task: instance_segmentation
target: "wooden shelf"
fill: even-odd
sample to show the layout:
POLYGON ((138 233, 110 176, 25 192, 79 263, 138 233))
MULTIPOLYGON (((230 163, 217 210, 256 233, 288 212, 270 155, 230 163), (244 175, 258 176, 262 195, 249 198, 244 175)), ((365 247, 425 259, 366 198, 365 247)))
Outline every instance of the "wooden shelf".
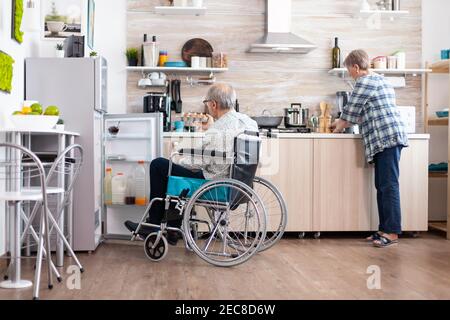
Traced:
POLYGON ((205 15, 206 13, 207 8, 205 7, 188 7, 190 6, 185 7, 165 6, 156 6, 154 11, 158 14, 165 15, 193 15, 198 16, 205 15))
POLYGON ((355 16, 355 17, 360 18, 367 18, 374 15, 379 15, 382 17, 387 17, 391 19, 392 20, 397 17, 405 16, 409 14, 409 11, 403 10, 360 10, 355 16))
POLYGON ((166 72, 171 73, 169 72, 180 73, 222 73, 228 71, 228 68, 202 68, 180 67, 143 67, 140 66, 136 67, 126 67, 126 70, 132 72, 166 72))
POLYGON ((438 230, 443 232, 447 232, 447 222, 443 221, 445 222, 429 222, 429 228, 432 229, 438 230))
POLYGON ((429 177, 432 178, 448 178, 448 172, 429 172, 429 177))
POLYGON ((448 126, 449 122, 449 118, 433 118, 428 120, 428 125, 431 126, 448 126))
POLYGON ((443 60, 433 64, 430 66, 432 70, 433 73, 440 73, 445 74, 450 72, 450 60, 443 60))
MULTIPOLYGON (((417 75, 421 74, 430 73, 432 72, 432 69, 369 69, 372 71, 381 74, 412 75, 417 75)), ((346 68, 334 68, 336 69, 331 69, 328 73, 330 74, 339 76, 344 77, 346 76, 348 72, 346 68)))

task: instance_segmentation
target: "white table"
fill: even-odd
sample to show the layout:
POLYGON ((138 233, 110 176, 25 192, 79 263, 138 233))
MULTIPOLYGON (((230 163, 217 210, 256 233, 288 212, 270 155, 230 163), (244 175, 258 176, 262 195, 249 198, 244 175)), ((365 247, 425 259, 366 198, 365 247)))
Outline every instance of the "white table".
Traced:
MULTIPOLYGON (((31 150, 31 138, 34 136, 47 136, 54 141, 58 154, 65 150, 66 146, 76 143, 74 139, 80 135, 75 132, 51 130, 32 131, 13 129, 0 129, 0 133, 6 134, 6 143, 21 145, 31 150)), ((21 265, 20 261, 21 255, 21 250, 16 250, 17 246, 17 240, 14 236, 14 232, 8 232, 8 240, 9 246, 13 245, 11 252, 11 263, 15 263, 11 269, 10 280, 14 283, 21 283, 21 265)), ((61 217, 58 223, 61 230, 65 231, 65 221, 67 217, 67 236, 70 246, 73 241, 72 235, 73 225, 73 205, 70 206, 62 211, 61 217)), ((58 236, 56 244, 56 267, 63 267, 64 263, 64 245, 62 240, 58 236)), ((65 181, 64 173, 60 173, 58 177, 58 186, 64 189, 65 181)), ((15 230, 22 230, 21 219, 16 219, 14 226, 15 230)), ((7 217, 11 216, 9 210, 11 209, 6 204, 5 211, 7 217)), ((7 221, 6 226, 7 230, 10 230, 12 221, 7 221)), ((29 247, 27 247, 27 253, 29 256, 29 247)), ((58 198, 58 203, 63 200, 58 198)), ((72 204, 72 195, 70 195, 71 199, 72 204)), ((38 150, 32 150, 35 152, 38 150)))

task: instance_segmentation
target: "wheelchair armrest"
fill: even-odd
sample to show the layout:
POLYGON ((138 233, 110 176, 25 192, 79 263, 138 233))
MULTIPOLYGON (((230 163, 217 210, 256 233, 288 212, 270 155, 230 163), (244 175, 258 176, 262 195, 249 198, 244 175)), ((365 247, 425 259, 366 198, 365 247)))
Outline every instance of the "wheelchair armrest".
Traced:
POLYGON ((199 149, 180 149, 178 152, 179 155, 189 155, 195 157, 205 157, 216 158, 229 159, 233 157, 228 154, 223 152, 222 152, 214 150, 210 150, 206 149, 205 150, 199 149))

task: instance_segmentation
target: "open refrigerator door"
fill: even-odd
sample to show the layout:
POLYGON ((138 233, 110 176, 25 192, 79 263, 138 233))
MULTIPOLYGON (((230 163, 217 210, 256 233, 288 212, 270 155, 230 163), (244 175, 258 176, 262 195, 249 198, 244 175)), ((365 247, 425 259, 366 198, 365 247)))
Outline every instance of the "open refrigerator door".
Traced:
POLYGON ((104 115, 104 143, 102 175, 102 201, 104 205, 104 237, 115 239, 128 239, 130 235, 128 230, 124 226, 125 220, 140 221, 149 199, 150 190, 149 167, 152 160, 162 156, 163 144, 163 121, 162 114, 150 114, 104 115), (105 174, 108 167, 111 171, 111 180, 105 179, 105 174), (105 188, 105 184, 111 183, 110 187, 105 188), (145 192, 146 198, 141 198, 145 192))

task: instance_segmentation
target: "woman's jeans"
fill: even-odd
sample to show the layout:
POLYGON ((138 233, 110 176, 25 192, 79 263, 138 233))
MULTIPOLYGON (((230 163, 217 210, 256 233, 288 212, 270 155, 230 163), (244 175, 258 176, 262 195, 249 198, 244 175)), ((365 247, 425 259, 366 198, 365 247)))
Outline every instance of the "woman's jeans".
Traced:
POLYGON ((402 146, 399 146, 387 149, 382 152, 375 155, 374 159, 375 165, 375 184, 377 191, 377 198, 379 217, 380 222, 379 231, 389 234, 401 234, 401 210, 400 201, 399 178, 399 163, 401 155, 402 146))
MULTIPOLYGON (((165 198, 167 190, 168 180, 169 160, 164 158, 160 158, 153 160, 150 166, 150 200, 157 198, 165 198)), ((150 210, 149 217, 147 220, 148 223, 159 225, 164 217, 164 202, 159 201, 155 201, 150 210)), ((174 176, 185 177, 190 178, 205 179, 202 171, 193 171, 173 163, 171 175, 174 176)), ((177 227, 181 226, 181 221, 178 221, 171 224, 172 226, 177 227)))

